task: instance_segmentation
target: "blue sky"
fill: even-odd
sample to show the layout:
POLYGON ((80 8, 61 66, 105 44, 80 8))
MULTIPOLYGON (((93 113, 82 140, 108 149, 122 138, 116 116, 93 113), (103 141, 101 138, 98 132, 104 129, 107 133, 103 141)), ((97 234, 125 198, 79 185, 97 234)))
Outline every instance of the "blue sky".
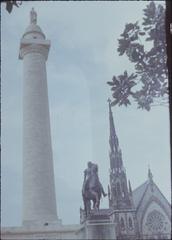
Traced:
MULTIPOLYGON (((38 24, 42 29, 47 38, 51 40, 51 46, 47 66, 47 76, 50 108, 51 130, 54 164, 57 205, 58 216, 62 219, 64 224, 79 223, 79 207, 83 206, 81 192, 83 177, 83 172, 86 167, 87 162, 91 160, 99 165, 99 175, 105 190, 109 181, 109 147, 108 143, 109 133, 108 110, 107 98, 112 95, 106 82, 112 79, 112 75, 117 75, 127 70, 132 73, 132 66, 128 60, 117 55, 117 40, 122 32, 126 23, 140 21, 142 17, 142 10, 146 5, 147 1, 124 1, 114 2, 110 1, 100 2, 64 2, 60 1, 52 2, 27 1, 18 8, 14 8, 10 16, 5 9, 5 5, 1 7, 2 21, 1 26, 2 36, 1 40, 2 62, 2 161, 1 171, 2 187, 1 203, 2 225, 7 226, 21 225, 22 183, 22 63, 18 58, 20 39, 29 23, 29 12, 33 6, 37 12, 38 18, 38 24)), ((169 122, 168 107, 155 107, 149 112, 138 110, 133 104, 130 108, 120 107, 113 108, 115 124, 123 157, 124 164, 133 189, 147 180, 148 163, 153 173, 154 180, 168 200, 170 200, 170 156, 169 133, 169 122)), ((108 199, 103 199, 100 206, 108 208, 108 199)))

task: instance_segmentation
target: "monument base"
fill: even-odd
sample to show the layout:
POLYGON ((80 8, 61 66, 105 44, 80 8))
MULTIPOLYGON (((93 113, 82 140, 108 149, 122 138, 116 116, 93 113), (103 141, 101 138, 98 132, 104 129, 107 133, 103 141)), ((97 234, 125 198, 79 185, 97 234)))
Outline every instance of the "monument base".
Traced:
POLYGON ((81 235, 81 225, 53 225, 48 225, 46 226, 33 226, 9 227, 5 227, 1 229, 1 239, 4 240, 44 240, 67 239, 76 239, 82 239, 80 233, 81 235))
MULTIPOLYGON (((101 209, 101 210, 94 211, 96 210, 92 210, 88 217, 85 217, 85 219, 83 223, 83 227, 84 225, 82 232, 83 230, 84 239, 101 239, 99 240, 106 239, 111 239, 115 240, 116 238, 115 229, 115 225, 111 220, 109 214, 109 210, 107 209, 101 209)), ((80 214, 84 214, 84 211, 80 210, 83 212, 80 214)), ((83 216, 82 220, 84 218, 83 216)))

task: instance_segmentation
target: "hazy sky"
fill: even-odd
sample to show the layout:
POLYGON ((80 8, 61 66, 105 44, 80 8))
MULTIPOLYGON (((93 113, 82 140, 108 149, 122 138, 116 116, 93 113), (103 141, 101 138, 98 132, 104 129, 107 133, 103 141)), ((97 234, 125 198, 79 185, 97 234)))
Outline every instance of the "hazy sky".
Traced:
MULTIPOLYGON (((111 80, 113 75, 118 75, 125 70, 132 71, 132 66, 125 58, 119 57, 116 51, 117 47, 117 39, 122 32, 126 23, 140 21, 142 17, 142 10, 146 5, 148 1, 134 1, 76 2, 50 1, 38 2, 24 1, 20 8, 14 8, 11 14, 6 13, 4 3, 1 8, 2 20, 2 37, 1 41, 2 65, 2 157, 1 175, 2 185, 1 203, 2 225, 7 226, 21 225, 22 219, 21 207, 22 203, 22 71, 22 61, 18 59, 20 39, 29 23, 29 13, 32 6, 37 10, 38 22, 47 38, 51 40, 51 46, 47 66, 48 84, 53 152, 58 216, 62 219, 64 224, 73 223, 79 223, 79 209, 82 205, 81 189, 83 180, 83 172, 89 160, 99 164, 99 174, 101 182, 106 190, 109 180, 109 147, 108 143, 109 133, 108 108, 107 99, 112 95, 106 82, 111 80)), ((170 156, 169 133, 169 122, 168 107, 155 107, 150 112, 139 110, 133 104, 130 108, 120 107, 113 108, 115 125, 123 157, 124 164, 133 189, 147 180, 148 163, 150 165, 155 181, 164 195, 170 200, 170 156)), ((101 207, 109 207, 107 198, 101 201, 101 207)))

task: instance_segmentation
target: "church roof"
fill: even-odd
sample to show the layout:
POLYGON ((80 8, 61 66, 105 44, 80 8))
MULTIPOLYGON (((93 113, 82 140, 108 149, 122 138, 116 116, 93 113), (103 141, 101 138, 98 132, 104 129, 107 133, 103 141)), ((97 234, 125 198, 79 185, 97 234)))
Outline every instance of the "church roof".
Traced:
POLYGON ((145 192, 146 192, 147 188, 149 184, 149 181, 148 180, 134 190, 133 191, 133 199, 135 207, 137 208, 143 197, 145 192))
MULTIPOLYGON (((148 180, 134 190, 133 193, 133 199, 136 210, 137 209, 142 201, 142 200, 144 197, 151 183, 150 180, 148 180)), ((161 197, 161 200, 165 201, 167 204, 168 205, 170 206, 170 203, 168 201, 159 189, 157 185, 153 182, 152 181, 153 185, 159 194, 160 195, 158 195, 160 199, 161 197)))

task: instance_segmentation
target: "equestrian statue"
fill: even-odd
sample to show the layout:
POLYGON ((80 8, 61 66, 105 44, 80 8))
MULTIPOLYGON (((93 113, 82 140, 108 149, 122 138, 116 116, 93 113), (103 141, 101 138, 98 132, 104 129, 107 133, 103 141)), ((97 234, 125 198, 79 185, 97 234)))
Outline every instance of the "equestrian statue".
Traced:
POLYGON ((86 214, 86 218, 90 213, 91 209, 91 200, 93 203, 93 209, 95 210, 99 210, 100 203, 100 199, 102 195, 102 193, 105 198, 107 195, 104 190, 102 185, 99 180, 98 173, 98 165, 91 162, 88 162, 87 169, 85 169, 84 174, 84 180, 82 190, 82 194, 84 205, 84 209, 86 214))

